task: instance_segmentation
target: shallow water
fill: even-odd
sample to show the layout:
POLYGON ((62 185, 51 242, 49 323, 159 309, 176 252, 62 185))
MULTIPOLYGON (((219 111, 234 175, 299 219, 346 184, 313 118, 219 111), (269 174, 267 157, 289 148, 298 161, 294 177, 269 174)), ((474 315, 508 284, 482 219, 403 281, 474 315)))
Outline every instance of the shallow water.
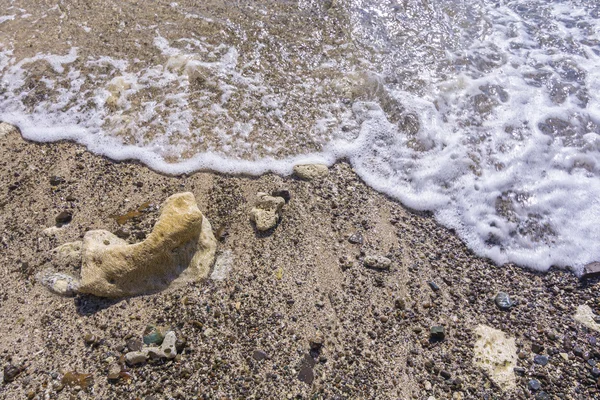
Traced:
POLYGON ((137 158, 158 170, 175 174, 201 169, 259 174, 269 170, 288 175, 294 163, 348 159, 367 184, 396 198, 411 208, 433 210, 439 222, 455 229, 474 251, 499 263, 512 262, 543 270, 553 265, 581 270, 583 264, 600 258, 600 135, 600 3, 591 0, 445 1, 220 1, 138 2, 106 1, 48 2, 0 0, 0 34, 0 120, 18 124, 26 138, 42 141, 74 139, 94 151, 116 159, 137 158))

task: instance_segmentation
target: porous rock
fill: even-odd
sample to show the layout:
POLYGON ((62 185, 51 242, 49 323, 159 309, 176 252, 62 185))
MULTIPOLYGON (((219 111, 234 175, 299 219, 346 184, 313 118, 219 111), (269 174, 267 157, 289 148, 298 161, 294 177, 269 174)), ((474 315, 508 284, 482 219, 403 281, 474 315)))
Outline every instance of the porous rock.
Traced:
POLYGON ((596 316, 592 310, 588 305, 580 305, 577 309, 575 314, 574 319, 582 324, 588 328, 595 331, 600 332, 600 325, 596 321, 596 316))
POLYGON ((301 165, 297 165, 293 167, 293 171, 299 178, 310 181, 324 176, 328 174, 329 172, 327 165, 321 164, 303 164, 301 165))
POLYGON ((137 351, 132 351, 125 354, 125 360, 128 365, 136 365, 144 363, 147 360, 172 359, 177 356, 177 351, 176 347, 177 339, 175 333, 172 331, 167 331, 160 347, 154 346, 147 347, 137 351))
POLYGON ((130 352, 126 353, 124 357, 127 364, 130 365, 136 365, 141 364, 145 362, 147 358, 147 351, 132 351, 134 352, 130 352))
POLYGON ((143 242, 129 245, 123 240, 105 230, 94 230, 86 233, 83 240, 82 253, 81 285, 80 292, 92 294, 101 297, 115 298, 153 292, 178 284, 207 277, 216 252, 216 241, 209 222, 198 209, 193 194, 188 192, 173 195, 165 201, 161 215, 153 230, 143 242))
POLYGON ((50 270, 45 270, 36 275, 36 279, 49 290, 54 293, 63 296, 74 296, 78 291, 80 284, 77 279, 67 274, 55 272, 50 270))
POLYGON ((517 349, 515 339, 507 336, 504 332, 485 325, 480 325, 474 330, 477 338, 475 344, 474 353, 474 364, 486 371, 490 377, 498 386, 504 390, 509 390, 516 387, 516 378, 513 371, 517 364, 517 349))
POLYGON ((167 359, 171 359, 175 358, 177 354, 176 345, 177 339, 175 334, 173 331, 169 331, 166 335, 160 348, 165 355, 167 359))
POLYGON ((250 218, 255 224, 258 231, 265 231, 274 227, 277 223, 280 217, 281 210, 285 202, 284 198, 270 196, 266 193, 258 192, 258 200, 250 212, 250 218))
POLYGON ((2 137, 10 133, 14 132, 18 132, 18 128, 11 124, 3 122, 0 122, 0 137, 2 137))
POLYGON ((369 255, 364 258, 364 265, 371 268, 382 270, 386 270, 390 269, 392 262, 389 258, 379 255, 369 255))
POLYGON ((81 253, 83 242, 81 241, 77 241, 73 242, 69 242, 57 247, 52 250, 52 255, 54 260, 62 265, 69 264, 73 264, 80 265, 81 261, 81 253))

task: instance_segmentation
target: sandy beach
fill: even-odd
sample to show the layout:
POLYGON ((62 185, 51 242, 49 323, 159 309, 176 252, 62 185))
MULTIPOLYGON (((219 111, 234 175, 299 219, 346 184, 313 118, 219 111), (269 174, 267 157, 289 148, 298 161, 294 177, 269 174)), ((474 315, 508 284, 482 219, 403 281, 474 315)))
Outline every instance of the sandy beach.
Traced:
POLYGON ((326 175, 310 181, 267 174, 261 177, 227 176, 205 172, 176 177, 161 175, 135 162, 113 162, 72 143, 39 144, 26 142, 15 129, 0 137, 2 191, 0 195, 1 259, 0 348, 2 372, 0 399, 417 399, 599 399, 597 332, 573 319, 576 309, 583 304, 598 312, 597 281, 581 281, 567 271, 536 273, 511 265, 497 266, 472 254, 453 233, 438 225, 430 215, 413 212, 364 185, 344 161, 333 166, 326 175), (152 294, 114 300, 79 294, 72 298, 55 295, 35 278, 46 268, 78 277, 80 265, 55 262, 51 250, 64 243, 80 240, 88 230, 105 229, 133 244, 146 238, 158 218, 161 204, 172 194, 191 191, 219 240, 217 254, 229 266, 220 280, 210 279, 152 294), (475 358, 476 328, 484 324, 514 339, 517 354, 513 387, 503 389, 475 358), (139 347, 146 325, 166 326, 177 335, 178 356, 171 360, 152 360, 129 367, 123 355, 139 347), (248 216, 259 192, 290 194, 276 228, 259 233, 248 216), (388 269, 369 268, 364 261, 373 255, 392 261, 388 269), (494 300, 500 291, 510 295, 511 308, 501 310, 494 300), (56 217, 66 211, 71 217, 70 222, 56 228, 56 217), (115 218, 137 210, 134 218, 115 218), (431 331, 435 326, 444 328, 443 335, 431 331), (108 376, 116 368, 120 376, 108 376))

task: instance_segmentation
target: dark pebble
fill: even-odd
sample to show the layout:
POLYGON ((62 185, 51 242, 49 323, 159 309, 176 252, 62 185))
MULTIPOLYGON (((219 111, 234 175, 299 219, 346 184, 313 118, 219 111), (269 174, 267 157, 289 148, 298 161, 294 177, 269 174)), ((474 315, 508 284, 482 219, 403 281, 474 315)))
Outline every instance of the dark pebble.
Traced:
POLYGON ((9 364, 4 367, 4 379, 3 377, 4 383, 9 383, 15 380, 16 377, 21 373, 23 369, 20 367, 15 366, 11 364, 9 364))
POLYGON ((447 370, 442 370, 440 373, 441 376, 445 379, 450 379, 451 377, 451 376, 450 372, 446 371, 447 370))
POLYGON ((524 375, 526 371, 525 368, 521 367, 514 367, 514 369, 513 369, 515 373, 516 374, 520 375, 524 375))
POLYGON ((544 350, 544 346, 541 345, 536 343, 534 343, 531 345, 531 349, 533 353, 539 354, 543 352, 544 350))
POLYGON ((594 367, 591 372, 594 377, 600 377, 600 369, 596 367, 594 367))
POLYGON ((495 302, 498 307, 503 310, 507 310, 511 308, 513 305, 513 303, 508 294, 504 292, 500 292, 496 295, 495 300, 495 302))
POLYGON ((65 179, 61 177, 57 176, 52 176, 50 179, 50 184, 53 186, 57 186, 65 182, 65 179))
POLYGON ((126 341, 127 348, 130 350, 128 351, 141 351, 143 343, 141 342, 143 341, 138 338, 131 338, 126 341))
POLYGON ((536 379, 532 379, 528 382, 528 386, 530 390, 536 391, 540 389, 541 387, 541 383, 536 379))
POLYGON ((434 326, 430 328, 430 338, 433 340, 438 340, 436 341, 444 340, 445 338, 445 330, 443 326, 434 326))
POLYGON ((122 229, 118 229, 114 234, 118 237, 122 239, 126 239, 130 236, 130 232, 128 230, 124 229, 120 228, 122 229))
POLYGON ((267 359, 268 356, 267 355, 263 350, 255 350, 252 357, 257 361, 261 361, 267 359))
POLYGON ((534 362, 539 365, 544 366, 548 364, 549 360, 548 356, 542 355, 536 355, 534 358, 534 362))
POLYGON ((600 276, 600 262, 593 262, 584 266, 584 270, 582 275, 580 279, 582 280, 594 278, 600 276))
POLYGON ((434 281, 430 281, 429 283, 428 281, 428 284, 433 291, 436 292, 440 290, 440 288, 434 281))
POLYGON ((61 226, 70 223, 72 219, 72 213, 68 211, 61 211, 55 218, 56 224, 57 226, 61 226))
POLYGON ((537 400, 549 400, 551 399, 550 395, 545 392, 541 392, 537 394, 535 398, 537 400))
POLYGON ((363 238, 362 234, 359 232, 355 232, 357 233, 352 234, 348 239, 349 242, 353 244, 363 244, 364 239, 363 238))
POLYGON ((182 338, 177 338, 175 345, 176 346, 176 350, 178 354, 181 354, 186 347, 187 346, 187 342, 186 338, 180 337, 182 338))

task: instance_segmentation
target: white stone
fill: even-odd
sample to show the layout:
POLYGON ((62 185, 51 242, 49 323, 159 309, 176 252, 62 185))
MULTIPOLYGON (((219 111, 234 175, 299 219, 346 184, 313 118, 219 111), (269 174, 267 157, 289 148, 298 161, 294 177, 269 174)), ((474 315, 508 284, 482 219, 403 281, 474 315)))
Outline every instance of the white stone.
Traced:
POLYGON ((232 268, 233 262, 233 252, 230 250, 226 250, 217 256, 214 268, 210 278, 215 281, 224 281, 227 277, 232 268))
POLYGON ((77 279, 67 274, 59 273, 49 270, 45 270, 36 275, 36 279, 49 290, 54 293, 63 296, 74 296, 78 292, 80 284, 77 279))
POLYGON ((83 242, 81 241, 72 242, 66 243, 52 250, 52 252, 56 261, 67 264, 74 263, 79 265, 81 262, 81 251, 83 242))
POLYGON ((132 351, 134 352, 129 352, 125 354, 125 360, 128 365, 137 365, 146 362, 147 358, 147 351, 132 351))
POLYGON ((172 331, 166 332, 166 334, 160 347, 161 352, 162 351, 166 358, 171 359, 175 358, 177 354, 176 347, 176 334, 172 331))
POLYGON ((596 316, 590 307, 586 305, 580 305, 577 309, 575 314, 574 319, 590 329, 600 332, 600 325, 595 320, 596 316))
POLYGON ((474 330, 477 337, 474 350, 474 364, 486 371, 490 377, 498 386, 504 390, 510 390, 516 387, 516 378, 514 374, 514 369, 517 364, 517 349, 515 339, 507 336, 504 332, 485 325, 480 325, 474 330))

